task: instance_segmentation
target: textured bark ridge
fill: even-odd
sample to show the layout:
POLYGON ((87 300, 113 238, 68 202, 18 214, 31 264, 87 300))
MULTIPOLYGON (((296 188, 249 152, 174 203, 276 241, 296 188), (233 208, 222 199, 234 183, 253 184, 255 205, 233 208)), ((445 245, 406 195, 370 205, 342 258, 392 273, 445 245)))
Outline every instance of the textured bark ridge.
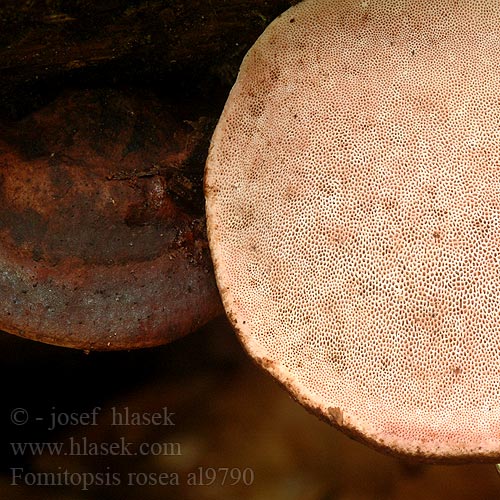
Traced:
POLYGON ((32 2, 8 0, 0 4, 0 73, 1 77, 0 98, 4 107, 10 108, 13 99, 21 99, 20 90, 28 94, 24 99, 34 94, 51 92, 69 82, 87 80, 103 84, 118 85, 129 81, 142 83, 164 77, 190 79, 193 75, 210 74, 230 85, 244 54, 270 21, 292 4, 291 0, 195 0, 119 1, 75 0, 71 2, 32 2))

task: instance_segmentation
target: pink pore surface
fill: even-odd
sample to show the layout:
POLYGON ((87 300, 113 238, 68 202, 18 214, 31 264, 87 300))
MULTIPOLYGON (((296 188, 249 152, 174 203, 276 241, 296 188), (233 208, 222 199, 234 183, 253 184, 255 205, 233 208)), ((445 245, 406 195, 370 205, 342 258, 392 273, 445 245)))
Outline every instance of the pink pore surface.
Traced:
POLYGON ((500 457, 500 5, 497 1, 345 1, 307 0, 284 13, 264 33, 246 57, 217 128, 207 164, 206 189, 210 241, 220 290, 228 313, 251 355, 271 360, 270 370, 302 402, 328 416, 330 407, 343 411, 343 424, 362 437, 402 453, 442 457, 453 456, 500 457))

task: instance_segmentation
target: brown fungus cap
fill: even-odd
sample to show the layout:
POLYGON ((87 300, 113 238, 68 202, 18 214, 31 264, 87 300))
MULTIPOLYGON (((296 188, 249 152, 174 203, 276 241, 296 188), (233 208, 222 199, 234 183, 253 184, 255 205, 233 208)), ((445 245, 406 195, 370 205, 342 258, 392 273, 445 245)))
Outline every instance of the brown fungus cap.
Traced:
POLYGON ((47 343, 88 350, 116 350, 148 347, 167 343, 197 329, 222 311, 206 242, 202 209, 195 211, 197 152, 204 143, 201 121, 185 123, 171 113, 169 105, 148 94, 134 96, 118 90, 97 89, 82 91, 68 91, 31 115, 8 125, 0 123, 0 330, 47 343))
POLYGON ((385 0, 363 1, 305 0, 273 22, 246 56, 213 138, 206 170, 206 191, 209 237, 218 283, 228 316, 249 353, 288 389, 298 401, 349 434, 385 451, 429 461, 499 461, 500 449, 500 3, 492 0, 471 1, 385 0))

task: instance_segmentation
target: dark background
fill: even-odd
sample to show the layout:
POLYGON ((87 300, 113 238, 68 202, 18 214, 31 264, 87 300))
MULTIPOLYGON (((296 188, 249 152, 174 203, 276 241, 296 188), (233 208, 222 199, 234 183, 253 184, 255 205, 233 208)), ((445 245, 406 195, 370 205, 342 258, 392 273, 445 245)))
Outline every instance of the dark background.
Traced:
POLYGON ((225 319, 220 318, 196 333, 163 347, 127 352, 85 354, 79 351, 45 345, 4 334, 0 337, 4 386, 3 406, 6 419, 0 482, 0 497, 11 499, 211 499, 325 500, 330 499, 493 499, 499 496, 500 478, 492 465, 445 466, 411 465, 381 454, 351 440, 310 414, 296 403, 244 353, 225 319), (46 453, 41 456, 14 456, 8 443, 13 441, 62 442, 68 439, 108 442, 118 441, 123 436, 127 441, 180 443, 181 456, 56 456, 46 453), (45 472, 67 470, 73 473, 118 472, 125 483, 128 472, 179 473, 180 486, 123 486, 91 487, 86 492, 76 487, 11 486, 13 467, 22 467, 24 471, 45 472), (200 468, 251 468, 255 478, 252 485, 222 485, 222 476, 211 486, 188 486, 187 476, 200 468), (111 406, 141 413, 159 411, 166 405, 175 425, 112 426, 109 416, 111 406), (103 407, 96 426, 68 426, 49 431, 50 412, 90 412, 96 406, 103 407), (49 418, 43 422, 30 422, 24 426, 15 426, 8 422, 10 411, 17 407, 26 408, 32 417, 49 418))

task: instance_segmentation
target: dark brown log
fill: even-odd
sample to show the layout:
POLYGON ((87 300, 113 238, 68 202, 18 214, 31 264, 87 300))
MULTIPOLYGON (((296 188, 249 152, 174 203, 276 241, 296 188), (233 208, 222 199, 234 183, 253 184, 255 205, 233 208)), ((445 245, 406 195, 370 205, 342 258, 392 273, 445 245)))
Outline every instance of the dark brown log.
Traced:
POLYGON ((64 2, 46 1, 21 2, 17 0, 2 0, 0 4, 0 96, 7 107, 19 86, 49 82, 59 77, 83 79, 99 73, 101 81, 111 78, 123 81, 153 79, 169 74, 178 75, 180 71, 198 74, 208 72, 229 84, 233 79, 243 55, 269 22, 293 2, 289 0, 160 0, 153 1, 77 0, 64 2))

